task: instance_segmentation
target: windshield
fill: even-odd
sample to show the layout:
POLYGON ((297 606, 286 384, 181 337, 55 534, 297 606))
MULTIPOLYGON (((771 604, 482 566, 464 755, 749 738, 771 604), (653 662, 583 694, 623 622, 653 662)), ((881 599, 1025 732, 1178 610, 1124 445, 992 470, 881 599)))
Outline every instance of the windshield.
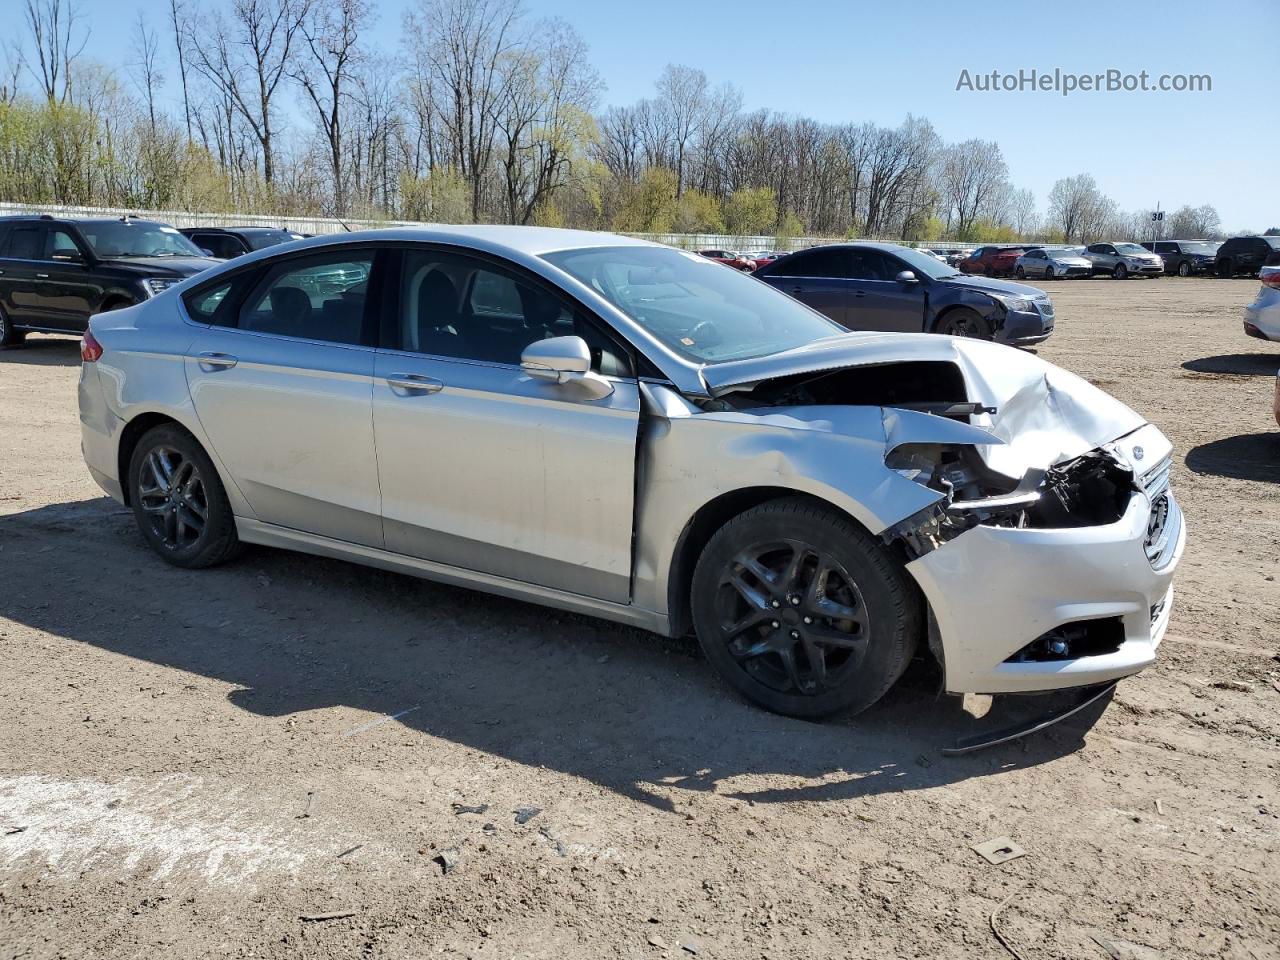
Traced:
POLYGON ((272 246, 291 241, 295 239, 294 235, 283 230, 265 230, 261 231, 246 231, 242 235, 252 250, 257 251, 272 246))
POLYGON ((915 249, 905 248, 894 248, 892 255, 905 262, 908 269, 932 279, 943 279, 958 276, 958 272, 952 267, 934 257, 915 249))
POLYGON ((1145 255, 1151 252, 1134 243, 1118 243, 1114 245, 1119 254, 1130 255, 1145 255))
POLYGON ((1276 236, 1264 236, 1263 239, 1274 249, 1280 249, 1280 236, 1276 236))
POLYGON ((1182 242, 1179 245, 1183 253, 1214 255, 1222 244, 1217 242, 1196 242, 1192 243, 1182 242))
POLYGON ((104 221, 100 222, 80 222, 80 229, 96 256, 103 259, 127 257, 204 257, 202 251, 173 227, 155 223, 132 221, 104 221))
POLYGON ((712 363, 768 355, 843 332, 839 326, 763 282, 698 255, 664 247, 626 246, 576 249, 544 254, 543 258, 591 288, 674 351, 699 362, 712 363))

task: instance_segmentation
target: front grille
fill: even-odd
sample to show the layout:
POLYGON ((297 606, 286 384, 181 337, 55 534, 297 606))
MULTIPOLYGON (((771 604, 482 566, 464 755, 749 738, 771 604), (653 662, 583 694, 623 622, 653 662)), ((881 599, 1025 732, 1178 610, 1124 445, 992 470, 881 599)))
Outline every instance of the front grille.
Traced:
POLYGON ((1039 313, 1045 319, 1052 319, 1054 316, 1054 309, 1051 301, 1045 299, 1043 300, 1037 300, 1033 301, 1039 313))

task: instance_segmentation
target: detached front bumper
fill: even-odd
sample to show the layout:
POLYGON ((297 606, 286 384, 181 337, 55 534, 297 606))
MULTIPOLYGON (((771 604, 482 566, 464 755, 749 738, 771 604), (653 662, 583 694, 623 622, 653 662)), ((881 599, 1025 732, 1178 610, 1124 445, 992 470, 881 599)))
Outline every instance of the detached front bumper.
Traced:
POLYGON ((953 692, 1022 693, 1096 684, 1138 673, 1153 661, 1171 612, 1173 574, 1185 545, 1185 527, 1178 504, 1167 494, 1168 513, 1161 515, 1167 541, 1155 561, 1148 559, 1147 544, 1154 515, 1152 501, 1145 492, 1135 491, 1121 520, 1106 526, 1042 529, 978 526, 912 562, 907 566, 924 593, 935 616, 943 654, 946 690, 953 692), (1028 645, 1058 627, 1087 621, 1111 621, 1105 625, 1118 633, 1115 650, 1067 659, 1010 662, 1028 645))

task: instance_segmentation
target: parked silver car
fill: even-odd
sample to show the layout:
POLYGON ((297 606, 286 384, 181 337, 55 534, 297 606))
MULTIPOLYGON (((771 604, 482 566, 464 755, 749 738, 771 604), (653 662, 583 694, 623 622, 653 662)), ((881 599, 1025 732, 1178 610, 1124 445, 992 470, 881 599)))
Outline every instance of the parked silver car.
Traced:
POLYGON ((1038 247, 1027 251, 1016 260, 1014 273, 1017 279, 1040 278, 1049 280, 1056 279, 1088 277, 1092 274, 1092 264, 1079 253, 1079 249, 1075 247, 1038 247))
POLYGON ((136 307, 96 316, 84 339, 79 394, 84 456, 95 481, 134 512, 142 537, 170 564, 202 568, 230 559, 245 541, 334 557, 612 619, 676 637, 694 629, 709 661, 744 695, 769 709, 806 718, 869 707, 895 682, 918 647, 939 660, 948 691, 1034 691, 1094 684, 1134 673, 1151 663, 1170 616, 1171 580, 1185 541, 1180 511, 1169 490, 1170 442, 1141 416, 1076 376, 1010 347, 946 336, 847 332, 787 295, 698 255, 618 236, 541 228, 461 227, 375 231, 309 240, 235 259, 136 307))
POLYGON ((1162 258, 1133 242, 1101 242, 1086 246, 1082 256, 1090 262, 1093 274, 1107 274, 1116 279, 1125 279, 1131 276, 1162 276, 1164 272, 1164 264, 1162 258))

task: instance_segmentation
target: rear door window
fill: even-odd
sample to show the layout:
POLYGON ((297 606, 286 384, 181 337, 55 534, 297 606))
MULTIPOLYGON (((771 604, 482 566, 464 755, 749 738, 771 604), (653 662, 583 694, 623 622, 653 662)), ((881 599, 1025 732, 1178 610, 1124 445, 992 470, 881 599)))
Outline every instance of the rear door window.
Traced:
POLYGON ((849 276, 849 263, 845 250, 835 249, 820 249, 797 254, 770 272, 776 276, 828 278, 843 278, 849 276))
POLYGON ((9 243, 8 256, 15 259, 36 260, 41 259, 43 254, 46 232, 46 228, 38 223, 31 225, 19 225, 12 228, 9 243))
POLYGON ((355 345, 372 342, 365 330, 365 308, 374 255, 372 249, 290 259, 269 269, 265 277, 240 309, 238 327, 253 332, 355 345))

